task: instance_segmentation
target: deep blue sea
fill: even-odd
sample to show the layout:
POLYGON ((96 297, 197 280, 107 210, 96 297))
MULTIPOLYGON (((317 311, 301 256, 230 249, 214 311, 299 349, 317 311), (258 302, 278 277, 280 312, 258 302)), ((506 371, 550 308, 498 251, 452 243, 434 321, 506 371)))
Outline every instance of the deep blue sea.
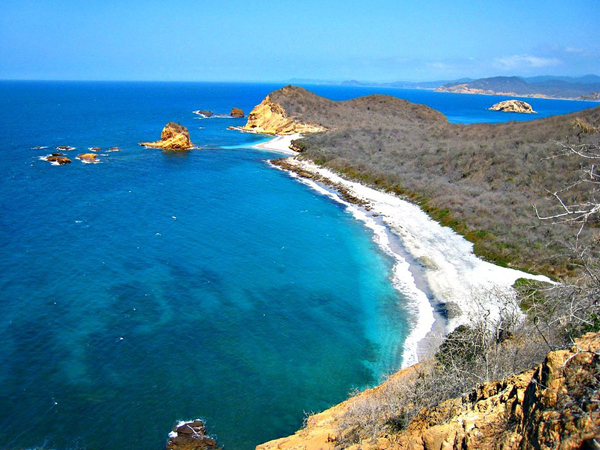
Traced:
MULTIPOLYGON (((244 450, 300 428, 305 412, 319 411, 346 398, 349 390, 375 384, 401 364, 402 346, 411 326, 400 295, 390 283, 393 260, 378 249, 370 233, 339 204, 266 164, 281 155, 251 148, 265 138, 226 129, 244 123, 244 119, 198 117, 192 111, 202 109, 225 115, 235 106, 249 112, 266 94, 283 85, 194 83, 28 82, 0 82, 0 248, 0 449, 162 449, 174 422, 201 417, 225 449, 244 450), (140 147, 137 142, 158 140, 163 126, 171 120, 185 125, 199 149, 176 154, 140 147), (40 159, 62 144, 76 148, 66 153, 74 162, 56 167, 40 159), (74 157, 96 146, 101 148, 98 164, 84 164, 74 157), (115 145, 121 152, 107 152, 115 145)), ((533 116, 498 113, 485 110, 501 98, 411 90, 309 86, 316 93, 337 100, 375 93, 387 93, 437 108, 457 123, 534 119, 596 106, 585 102, 527 99, 540 114, 533 116)))

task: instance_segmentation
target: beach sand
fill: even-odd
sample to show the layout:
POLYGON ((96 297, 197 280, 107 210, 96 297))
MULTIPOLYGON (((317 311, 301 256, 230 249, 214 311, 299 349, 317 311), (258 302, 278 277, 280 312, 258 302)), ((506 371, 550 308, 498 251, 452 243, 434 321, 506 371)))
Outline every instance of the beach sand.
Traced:
MULTIPOLYGON (((512 286, 519 277, 549 282, 548 278, 494 265, 475 256, 472 244, 449 228, 441 226, 416 205, 398 197, 343 178, 338 175, 311 162, 290 157, 285 160, 291 173, 300 181, 344 204, 356 219, 360 220, 373 231, 374 239, 381 248, 395 259, 393 279, 394 286, 409 301, 404 306, 409 312, 414 327, 406 341, 403 356, 402 367, 407 367, 433 354, 447 333, 479 316, 485 314, 492 318, 499 316, 501 308, 511 304, 516 310, 516 298, 512 286), (297 176, 295 170, 314 175, 313 179, 297 176), (351 203, 341 197, 348 198, 348 193, 362 204, 351 203), (343 190, 345 195, 336 195, 338 190, 343 190)), ((259 144, 261 148, 288 154, 297 154, 288 148, 291 141, 302 136, 279 136, 267 143, 259 144)))

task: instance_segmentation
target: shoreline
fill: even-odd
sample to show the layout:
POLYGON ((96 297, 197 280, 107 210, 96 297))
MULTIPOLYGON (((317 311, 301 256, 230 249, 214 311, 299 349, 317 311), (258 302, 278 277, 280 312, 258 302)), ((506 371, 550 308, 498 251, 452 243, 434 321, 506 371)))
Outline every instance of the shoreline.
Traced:
POLYGON ((288 172, 299 181, 345 205, 349 212, 373 232, 373 239, 381 249, 395 260, 391 281, 398 292, 408 299, 405 308, 411 316, 409 321, 413 324, 404 344, 401 368, 406 368, 434 354, 446 335, 460 325, 468 323, 470 319, 485 314, 497 318, 504 303, 514 302, 515 295, 512 286, 519 277, 550 282, 548 278, 494 265, 482 260, 474 254, 472 244, 449 228, 443 227, 428 216, 420 207, 398 197, 343 178, 331 171, 313 163, 295 158, 298 154, 288 148, 290 140, 302 137, 298 135, 290 136, 279 136, 255 147, 279 152, 289 156, 285 159, 270 161, 271 165, 288 172))

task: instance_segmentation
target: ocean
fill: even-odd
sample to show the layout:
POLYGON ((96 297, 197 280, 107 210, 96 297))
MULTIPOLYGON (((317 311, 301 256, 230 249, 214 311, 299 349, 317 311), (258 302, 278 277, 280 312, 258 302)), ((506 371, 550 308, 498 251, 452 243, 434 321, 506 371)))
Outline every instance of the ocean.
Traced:
MULTIPOLYGON (((412 328, 407 299, 394 289, 391 279, 394 261, 376 245, 371 231, 354 218, 343 205, 267 164, 282 155, 251 147, 267 138, 227 129, 246 122, 227 115, 234 105, 248 112, 279 84, 2 81, 0 85, 1 216, 0 221, 0 449, 162 449, 174 423, 199 417, 205 420, 210 433, 227 449, 252 449, 256 444, 294 432, 308 413, 324 409, 346 398, 349 391, 374 385, 402 365, 403 345, 412 328), (198 150, 174 153, 140 147, 138 142, 158 140, 163 126, 171 120, 186 126, 198 150), (74 162, 57 167, 41 159, 59 145, 76 148, 64 153, 74 162), (74 158, 92 147, 101 147, 98 164, 85 164, 74 158), (217 117, 202 119, 194 110, 211 110, 217 117)), ((331 86, 306 86, 318 94, 337 100, 382 92, 433 106, 458 123, 528 120, 593 107, 595 103, 525 98, 539 114, 531 116, 492 112, 485 109, 502 98, 411 90, 331 86)))

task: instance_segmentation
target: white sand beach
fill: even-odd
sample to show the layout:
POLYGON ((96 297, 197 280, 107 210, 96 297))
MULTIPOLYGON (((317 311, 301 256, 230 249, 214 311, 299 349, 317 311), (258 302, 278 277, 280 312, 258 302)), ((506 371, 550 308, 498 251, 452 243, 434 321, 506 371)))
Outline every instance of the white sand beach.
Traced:
MULTIPOLYGON (((395 286, 410 302, 405 306, 412 316, 411 322, 415 325, 405 344, 402 367, 407 367, 432 353, 446 333, 482 314, 497 316, 506 299, 513 303, 515 297, 512 286, 518 278, 526 278, 550 282, 548 278, 494 265, 479 258, 473 253, 473 245, 448 227, 442 227, 417 206, 392 194, 382 192, 353 181, 347 180, 327 169, 322 168, 311 162, 291 157, 285 161, 299 169, 318 175, 348 190, 350 194, 368 203, 368 208, 363 208, 345 201, 331 190, 309 179, 296 176, 300 181, 346 205, 349 211, 374 232, 374 239, 383 250, 395 259, 393 282, 395 286), (453 311, 449 318, 436 313, 437 308, 453 311)), ((295 153, 285 146, 300 136, 280 136, 259 147, 288 154, 295 153)))
POLYGON ((258 148, 258 149, 274 151, 289 155, 296 155, 297 153, 289 148, 292 141, 293 140, 303 137, 299 134, 294 134, 292 135, 280 135, 266 142, 261 143, 254 146, 254 148, 258 148))

